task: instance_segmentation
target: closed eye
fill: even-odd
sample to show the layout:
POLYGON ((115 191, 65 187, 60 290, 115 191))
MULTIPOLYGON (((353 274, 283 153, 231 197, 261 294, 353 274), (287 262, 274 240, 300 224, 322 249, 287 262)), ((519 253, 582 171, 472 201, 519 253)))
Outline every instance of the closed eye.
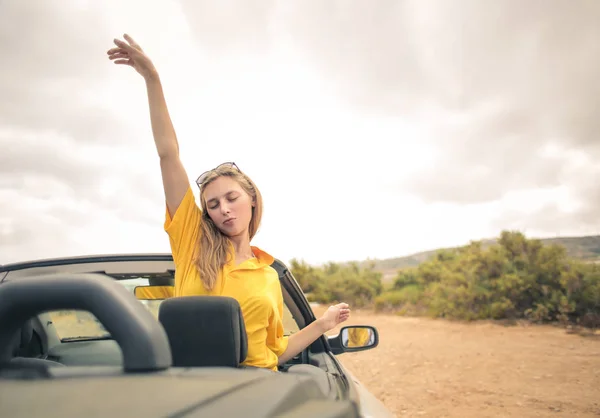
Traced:
MULTIPOLYGON (((212 210, 217 209, 219 206, 219 201, 216 199, 213 199, 209 200, 208 208, 212 210)), ((239 198, 239 194, 235 193, 236 192, 231 192, 227 194, 227 199, 229 202, 233 202, 239 198)))

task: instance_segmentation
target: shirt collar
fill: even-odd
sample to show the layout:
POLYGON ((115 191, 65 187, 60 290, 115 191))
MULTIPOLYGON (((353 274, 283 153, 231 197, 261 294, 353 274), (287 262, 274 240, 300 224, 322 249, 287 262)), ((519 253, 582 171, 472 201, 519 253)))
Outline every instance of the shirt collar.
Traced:
POLYGON ((271 265, 274 261, 274 257, 265 251, 255 246, 251 246, 252 251, 256 258, 249 259, 237 266, 235 266, 235 250, 231 243, 231 252, 232 256, 231 259, 227 264, 229 271, 240 269, 249 269, 251 270, 263 268, 271 265))

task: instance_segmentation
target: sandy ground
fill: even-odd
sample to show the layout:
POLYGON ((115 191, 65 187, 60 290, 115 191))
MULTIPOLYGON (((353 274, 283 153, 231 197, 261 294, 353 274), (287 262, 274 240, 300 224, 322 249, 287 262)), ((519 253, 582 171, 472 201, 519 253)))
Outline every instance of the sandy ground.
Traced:
POLYGON ((550 326, 505 326, 486 322, 469 324, 418 318, 408 318, 357 311, 345 324, 375 325, 380 333, 380 346, 368 351, 342 354, 339 359, 367 388, 398 416, 439 417, 600 417, 600 333, 585 336, 569 333, 564 329, 550 326))

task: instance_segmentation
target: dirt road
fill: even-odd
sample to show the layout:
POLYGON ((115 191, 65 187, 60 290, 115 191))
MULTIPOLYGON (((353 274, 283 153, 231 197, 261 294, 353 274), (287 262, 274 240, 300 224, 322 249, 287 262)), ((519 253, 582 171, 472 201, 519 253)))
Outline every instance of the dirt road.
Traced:
POLYGON ((356 311, 346 324, 364 324, 376 326, 380 333, 380 346, 370 351, 342 354, 340 359, 346 367, 399 417, 596 417, 600 416, 600 333, 585 337, 568 333, 563 329, 547 326, 506 326, 488 323, 463 324, 439 320, 407 318, 356 311))

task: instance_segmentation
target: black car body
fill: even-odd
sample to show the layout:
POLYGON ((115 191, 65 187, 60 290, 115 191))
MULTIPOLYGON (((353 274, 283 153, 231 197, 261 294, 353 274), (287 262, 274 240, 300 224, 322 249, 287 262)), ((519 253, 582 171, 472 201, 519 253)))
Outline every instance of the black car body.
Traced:
MULTIPOLYGON (((160 301, 140 301, 133 295, 136 287, 172 285, 175 268, 171 254, 133 254, 76 257, 26 262, 0 266, 0 416, 15 417, 54 416, 69 417, 73 416, 218 417, 389 417, 394 415, 346 370, 336 357, 345 352, 375 348, 378 343, 377 329, 367 326, 372 338, 363 346, 350 348, 343 339, 344 327, 337 336, 319 338, 308 348, 280 368, 279 372, 241 367, 237 364, 211 365, 204 367, 183 367, 173 363, 173 342, 157 317, 160 301), (25 331, 26 320, 30 329, 25 331)), ((276 260, 273 266, 279 274, 284 300, 284 321, 288 335, 316 320, 312 308, 292 274, 281 261, 276 260)))

